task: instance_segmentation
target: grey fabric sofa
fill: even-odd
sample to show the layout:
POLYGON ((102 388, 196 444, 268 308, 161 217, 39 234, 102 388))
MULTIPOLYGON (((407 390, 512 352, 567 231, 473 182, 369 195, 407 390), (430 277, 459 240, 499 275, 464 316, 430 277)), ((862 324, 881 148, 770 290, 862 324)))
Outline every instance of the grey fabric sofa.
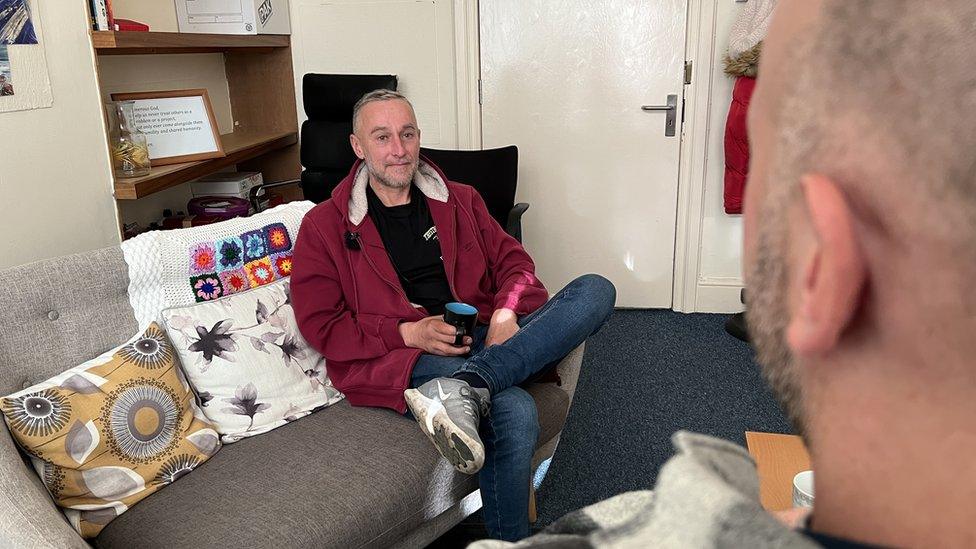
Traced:
MULTIPOLYGON (((481 506, 476 479, 456 472, 433 448, 413 422, 388 410, 350 407, 345 401, 270 432, 223 447, 216 455, 188 475, 142 501, 113 521, 91 543, 97 547, 245 547, 249 549, 301 547, 423 547, 481 506)), ((127 297, 128 273, 120 248, 115 247, 35 263, 0 271, 0 392, 4 396, 50 377, 126 341, 138 328, 127 297)), ((0 437, 0 547, 88 547, 59 512, 34 470, 26 465, 4 423, 0 437)), ((543 383, 527 386, 539 408, 541 432, 535 463, 552 456, 574 392, 582 356, 581 346, 558 366, 562 384, 543 383)))

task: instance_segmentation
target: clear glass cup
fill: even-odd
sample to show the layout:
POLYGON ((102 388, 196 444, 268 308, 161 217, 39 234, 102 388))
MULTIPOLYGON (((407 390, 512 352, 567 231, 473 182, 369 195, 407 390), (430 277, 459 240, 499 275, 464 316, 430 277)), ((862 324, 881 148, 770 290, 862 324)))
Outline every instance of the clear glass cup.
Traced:
POLYGON ((136 177, 146 175, 150 172, 150 161, 147 137, 135 126, 134 109, 134 101, 119 101, 114 103, 116 127, 112 136, 112 156, 115 173, 119 177, 136 177))

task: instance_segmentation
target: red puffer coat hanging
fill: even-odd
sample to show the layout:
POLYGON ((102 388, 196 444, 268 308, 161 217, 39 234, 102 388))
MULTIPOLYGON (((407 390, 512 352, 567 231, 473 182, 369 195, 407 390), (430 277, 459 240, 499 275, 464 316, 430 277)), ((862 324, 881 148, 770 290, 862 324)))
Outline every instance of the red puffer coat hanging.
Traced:
POLYGON ((752 95, 755 87, 762 44, 777 0, 749 0, 732 27, 728 54, 724 60, 726 74, 736 78, 726 125, 725 146, 724 208, 727 214, 742 214, 742 204, 748 172, 750 155, 747 125, 747 115, 752 95))

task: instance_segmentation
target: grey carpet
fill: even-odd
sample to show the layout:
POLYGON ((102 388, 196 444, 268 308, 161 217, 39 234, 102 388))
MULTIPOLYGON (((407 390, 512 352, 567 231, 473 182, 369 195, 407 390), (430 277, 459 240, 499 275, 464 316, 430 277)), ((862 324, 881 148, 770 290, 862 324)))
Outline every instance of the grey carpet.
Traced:
POLYGON ((658 470, 673 452, 669 437, 677 430, 690 430, 745 444, 744 431, 751 430, 787 433, 792 431, 761 377, 749 346, 725 333, 723 327, 728 315, 684 314, 662 310, 617 310, 606 327, 588 341, 577 392, 558 448, 537 495, 540 527, 568 512, 627 490, 653 488, 658 470))
MULTIPOLYGON (((577 391, 559 446, 537 493, 539 528, 571 511, 628 490, 652 488, 659 468, 673 454, 670 437, 675 431, 684 429, 719 437, 745 445, 744 432, 750 430, 786 433, 793 431, 763 382, 749 346, 725 333, 723 326, 729 315, 685 314, 664 310, 618 310, 601 332, 588 340, 577 391)), ((479 512, 434 543, 431 547, 463 547, 466 541, 479 538, 479 512)))

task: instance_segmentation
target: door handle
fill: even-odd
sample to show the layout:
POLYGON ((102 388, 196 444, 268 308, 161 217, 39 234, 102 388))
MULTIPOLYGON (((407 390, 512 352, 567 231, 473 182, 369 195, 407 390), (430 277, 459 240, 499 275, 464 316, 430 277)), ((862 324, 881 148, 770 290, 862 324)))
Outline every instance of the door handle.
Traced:
POLYGON ((642 105, 641 110, 645 112, 666 112, 665 131, 665 137, 671 137, 675 136, 676 128, 677 102, 677 94, 669 94, 667 97, 667 105, 642 105))

